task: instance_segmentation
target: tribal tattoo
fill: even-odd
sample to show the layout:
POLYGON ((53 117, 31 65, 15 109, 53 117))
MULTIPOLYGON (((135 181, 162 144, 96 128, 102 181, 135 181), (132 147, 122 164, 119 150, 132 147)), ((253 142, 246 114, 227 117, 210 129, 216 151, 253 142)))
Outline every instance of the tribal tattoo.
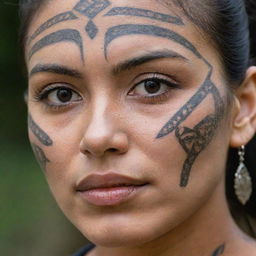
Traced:
POLYGON ((175 131, 175 134, 181 146, 187 154, 187 157, 183 165, 180 180, 180 186, 185 187, 187 186, 192 166, 199 155, 209 144, 214 136, 220 122, 223 116, 224 110, 224 103, 216 86, 211 82, 212 67, 209 63, 188 40, 175 32, 158 26, 138 24, 125 24, 112 27, 106 31, 104 47, 105 57, 107 60, 107 49, 110 43, 115 39, 123 36, 132 35, 145 35, 165 38, 180 44, 189 50, 200 59, 204 61, 209 68, 208 74, 203 84, 195 94, 191 98, 164 126, 157 135, 157 139, 161 138, 175 131), (215 113, 207 116, 193 128, 180 126, 194 111, 210 93, 213 96, 215 109, 215 113))
POLYGON ((84 60, 83 51, 83 43, 82 38, 80 34, 77 30, 73 29, 63 29, 65 30, 60 30, 56 32, 54 32, 44 37, 34 44, 29 53, 29 59, 38 51, 47 46, 61 42, 72 42, 76 44, 79 48, 80 49, 81 59, 84 60))
POLYGON ((94 39, 98 32, 98 29, 96 25, 93 21, 92 19, 96 17, 98 14, 104 10, 111 4, 110 1, 106 0, 80 0, 78 4, 74 7, 74 10, 85 16, 89 18, 89 20, 86 26, 85 25, 85 30, 90 38, 93 39, 94 39))
POLYGON ((178 43, 194 53, 197 57, 201 59, 202 57, 201 55, 193 45, 187 40, 183 37, 177 33, 171 30, 167 29, 157 26, 152 25, 136 24, 122 24, 124 25, 120 25, 112 27, 106 32, 104 46, 104 52, 106 60, 107 58, 107 49, 109 44, 115 39, 123 36, 134 35, 145 35, 158 37, 165 38, 178 43))
POLYGON ((136 8, 124 7, 115 7, 105 14, 105 16, 127 16, 142 17, 160 21, 172 24, 179 25, 185 25, 180 17, 172 16, 165 14, 148 10, 136 8))
POLYGON ((225 244, 223 244, 217 248, 212 254, 211 256, 218 256, 224 253, 225 248, 225 244))
POLYGON ((101 12, 105 9, 111 4, 110 1, 106 0, 80 0, 76 5, 74 8, 74 10, 75 10, 85 16, 86 16, 91 19, 95 17, 101 12))
POLYGON ((189 50, 209 67, 209 72, 203 84, 199 89, 183 107, 167 122, 157 135, 156 139, 162 138, 175 131, 175 134, 181 146, 187 154, 187 158, 184 163, 181 173, 180 184, 181 187, 186 187, 188 183, 190 172, 195 161, 199 155, 209 144, 214 136, 220 122, 223 116, 225 107, 223 101, 217 88, 211 80, 212 71, 213 69, 209 62, 208 62, 188 40, 175 32, 164 28, 152 25, 136 24, 125 24, 112 27, 106 31, 104 47, 105 58, 107 59, 107 49, 110 43, 115 39, 123 36, 132 35, 145 35, 165 38, 180 44, 189 50), (213 95, 215 109, 215 113, 209 115, 197 124, 193 129, 181 126, 184 121, 188 118, 209 94, 213 95))
POLYGON ((87 23, 87 24, 85 28, 85 30, 88 35, 91 39, 94 39, 96 36, 98 32, 98 29, 94 22, 91 20, 87 23))
POLYGON ((48 20, 44 23, 34 32, 30 38, 28 43, 29 43, 33 40, 39 35, 47 29, 55 25, 56 24, 60 23, 65 21, 78 19, 78 18, 73 12, 69 11, 67 12, 61 13, 48 20))
POLYGON ((188 181, 191 169, 194 162, 198 156, 208 145, 211 141, 214 136, 216 130, 220 119, 221 119, 221 115, 214 114, 207 116, 201 121, 192 129, 187 127, 178 127, 175 132, 175 134, 179 142, 187 154, 187 158, 183 165, 180 182, 180 187, 185 187, 188 183, 188 181))
POLYGON ((42 144, 46 146, 52 146, 53 144, 53 142, 51 138, 37 125, 31 116, 32 115, 28 115, 28 125, 29 127, 33 133, 42 144))
POLYGON ((214 90, 215 93, 214 87, 215 87, 213 83, 210 80, 211 72, 210 72, 207 77, 204 83, 203 84, 199 89, 183 107, 171 118, 161 130, 158 134, 156 138, 160 138, 163 137, 176 130, 182 122, 184 122, 187 118, 195 109, 207 96, 210 93, 214 90))
POLYGON ((215 134, 219 124, 223 117, 225 109, 224 103, 217 88, 210 79, 212 71, 210 71, 204 83, 199 89, 191 98, 167 123, 161 130, 158 134, 156 138, 161 138, 175 131, 175 135, 183 149, 187 153, 187 157, 183 165, 180 180, 180 187, 186 187, 188 183, 189 178, 192 167, 195 161, 199 155, 209 144, 212 140, 215 134), (208 115, 193 128, 186 127, 181 125, 209 94, 213 96, 215 111, 213 114, 208 115))
MULTIPOLYGON (((138 24, 124 24, 111 27, 106 31, 104 42, 104 53, 106 61, 108 54, 108 47, 112 41, 123 36, 140 35, 162 38, 170 40, 181 45, 191 52, 205 63, 209 69, 208 74, 204 82, 197 91, 180 110, 176 112, 172 118, 165 124, 156 137, 158 139, 164 137, 173 132, 174 132, 177 139, 187 155, 182 168, 180 180, 180 186, 183 187, 187 186, 192 167, 195 161, 200 154, 209 144, 213 138, 224 113, 224 103, 217 88, 211 80, 213 68, 211 64, 201 55, 194 45, 181 35, 169 29, 154 25, 138 24), (192 128, 187 127, 182 125, 187 119, 204 100, 209 95, 213 96, 215 110, 214 113, 208 115, 192 128)), ((31 37, 31 40, 44 31, 55 24, 67 20, 77 19, 78 17, 73 12, 84 16, 89 19, 85 27, 85 31, 90 38, 94 39, 98 33, 98 29, 93 19, 111 5, 111 2, 107 0, 80 0, 70 12, 62 13, 50 19, 40 26, 31 37)), ((82 37, 78 31, 73 29, 63 29, 47 35, 34 44, 28 54, 30 59, 36 52, 49 45, 65 41, 74 43, 79 47, 82 61, 84 61, 82 37)), ((104 17, 119 16, 130 16, 146 18, 180 26, 184 24, 181 18, 145 9, 126 7, 114 7, 107 12, 104 17)), ((31 129, 40 141, 48 141, 41 138, 47 138, 44 133, 31 119, 30 123, 31 129)))
MULTIPOLYGON (((40 34, 49 28, 59 23, 66 21, 78 19, 78 16, 73 13, 76 12, 88 18, 89 19, 85 27, 85 31, 90 38, 93 39, 95 38, 99 30, 97 26, 94 22, 93 19, 99 14, 109 7, 112 3, 108 0, 80 0, 74 7, 72 11, 68 11, 57 15, 49 19, 40 26, 32 35, 29 39, 29 44, 33 40, 40 34)), ((106 17, 117 16, 126 16, 141 17, 159 21, 176 25, 184 25, 184 24, 181 18, 177 16, 173 16, 166 14, 145 9, 138 8, 124 7, 114 7, 107 12, 104 16, 106 17)))
POLYGON ((31 144, 33 151, 38 162, 43 170, 45 170, 46 166, 46 164, 50 162, 46 156, 44 152, 40 147, 35 144, 31 144))

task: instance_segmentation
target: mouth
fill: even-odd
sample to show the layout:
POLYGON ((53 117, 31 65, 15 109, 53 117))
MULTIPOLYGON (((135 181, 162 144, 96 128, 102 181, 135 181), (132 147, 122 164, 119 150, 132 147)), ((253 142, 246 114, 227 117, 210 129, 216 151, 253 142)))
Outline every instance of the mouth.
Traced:
POLYGON ((130 199, 139 193, 144 187, 150 183, 143 181, 126 176, 121 175, 114 173, 109 173, 104 175, 100 175, 94 174, 87 177, 80 182, 78 184, 76 189, 82 198, 86 200, 87 203, 92 204, 98 206, 112 206, 120 204, 130 199))

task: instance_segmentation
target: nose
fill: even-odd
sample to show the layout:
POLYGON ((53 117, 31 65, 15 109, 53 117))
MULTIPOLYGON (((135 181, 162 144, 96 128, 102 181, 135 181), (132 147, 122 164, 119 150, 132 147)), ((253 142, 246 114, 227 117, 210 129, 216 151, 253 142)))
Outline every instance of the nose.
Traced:
POLYGON ((80 143, 80 152, 86 155, 97 157, 102 157, 108 153, 121 154, 127 152, 129 144, 128 137, 126 133, 123 129, 121 124, 122 120, 116 115, 110 113, 110 111, 100 111, 102 112, 94 113, 89 121, 87 126, 84 132, 84 134, 80 143))

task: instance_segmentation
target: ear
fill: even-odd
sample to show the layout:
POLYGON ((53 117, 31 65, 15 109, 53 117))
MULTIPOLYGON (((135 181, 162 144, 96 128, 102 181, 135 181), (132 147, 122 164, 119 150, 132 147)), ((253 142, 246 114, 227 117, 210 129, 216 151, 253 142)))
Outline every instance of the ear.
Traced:
POLYGON ((230 142, 230 146, 237 148, 248 143, 254 135, 256 130, 256 66, 251 66, 253 67, 248 68, 245 79, 235 94, 235 100, 233 116, 232 121, 232 130, 230 142))

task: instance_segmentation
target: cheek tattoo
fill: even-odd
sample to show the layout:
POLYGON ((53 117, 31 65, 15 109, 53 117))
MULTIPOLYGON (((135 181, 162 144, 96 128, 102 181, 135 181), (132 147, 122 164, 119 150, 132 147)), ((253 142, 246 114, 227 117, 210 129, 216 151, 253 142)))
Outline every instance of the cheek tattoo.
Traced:
POLYGON ((209 63, 188 40, 171 30, 152 25, 132 24, 124 24, 112 27, 106 31, 104 49, 106 60, 107 58, 107 50, 108 46, 114 39, 128 35, 145 35, 165 38, 180 44, 189 50, 200 59, 202 59, 209 69, 209 71, 205 81, 198 90, 190 99, 186 104, 182 106, 164 126, 157 135, 156 139, 162 138, 175 131, 175 136, 182 147, 187 154, 187 157, 185 161, 181 172, 180 183, 180 187, 186 187, 188 183, 189 178, 192 167, 196 159, 199 155, 209 144, 213 138, 223 115, 225 109, 223 101, 217 88, 211 80, 211 76, 214 68, 209 63), (184 121, 188 118, 209 94, 213 96, 215 111, 214 113, 207 116, 200 121, 195 127, 191 128, 185 126, 181 126, 184 121))
MULTIPOLYGON (((29 128, 40 142, 45 146, 49 146, 48 147, 53 145, 53 142, 51 138, 38 126, 32 118, 32 117, 29 113, 28 118, 28 124, 29 128)), ((36 158, 39 163, 41 167, 41 168, 45 169, 48 162, 50 162, 47 158, 43 150, 37 145, 32 143, 31 145, 36 158)))
MULTIPOLYGON (((138 24, 122 24, 108 28, 104 41, 104 53, 106 61, 107 59, 107 50, 112 41, 120 37, 134 35, 139 35, 162 38, 166 39, 181 45, 191 52, 205 63, 209 69, 209 71, 204 82, 197 91, 173 116, 163 127, 159 132, 155 139, 160 139, 172 133, 174 133, 179 143, 187 155, 182 168, 180 178, 180 187, 186 187, 188 183, 191 170, 195 161, 202 151, 210 144, 223 117, 225 106, 220 94, 216 86, 211 80, 211 76, 213 72, 213 67, 199 52, 194 45, 181 35, 169 29, 154 25, 138 24), (214 112, 208 115, 192 128, 182 125, 187 119, 209 95, 213 97, 214 105, 214 112)), ((63 21, 78 19, 78 14, 88 18, 85 30, 90 39, 94 39, 99 31, 93 19, 110 6, 111 2, 107 0, 80 0, 74 7, 72 11, 61 13, 50 19, 44 23, 35 31, 30 40, 34 39, 41 33, 51 27, 63 21)), ((172 24, 176 26, 186 26, 180 17, 179 17, 144 9, 127 7, 114 7, 108 11, 103 17, 120 16, 130 16, 144 18, 172 24)), ((64 29, 52 33, 44 37, 33 45, 29 53, 29 58, 38 51, 49 45, 65 41, 74 43, 79 47, 82 60, 84 60, 83 51, 83 42, 79 31, 72 29, 64 29)), ((30 128, 38 139, 47 146, 52 143, 48 135, 41 130, 30 117, 29 122, 30 128)), ((212 255, 220 255, 218 252, 212 255)))
POLYGON ((42 144, 46 146, 52 146, 53 144, 53 142, 49 136, 35 123, 30 114, 28 116, 28 125, 31 130, 33 133, 42 144))
POLYGON ((177 138, 184 151, 188 154, 183 166, 180 179, 180 187, 186 187, 188 183, 190 172, 195 161, 198 156, 209 144, 213 138, 220 122, 222 120, 225 109, 224 103, 216 86, 211 82, 210 77, 212 72, 210 71, 205 81, 199 90, 192 97, 167 123, 160 131, 156 138, 161 138, 165 136, 174 131, 177 138), (213 96, 215 111, 214 113, 208 115, 200 121, 197 125, 192 128, 186 127, 181 125, 200 104, 203 100, 209 93, 213 96))
POLYGON ((46 166, 47 163, 50 162, 45 155, 44 151, 38 146, 35 144, 31 144, 33 151, 38 162, 43 170, 45 170, 46 166))

